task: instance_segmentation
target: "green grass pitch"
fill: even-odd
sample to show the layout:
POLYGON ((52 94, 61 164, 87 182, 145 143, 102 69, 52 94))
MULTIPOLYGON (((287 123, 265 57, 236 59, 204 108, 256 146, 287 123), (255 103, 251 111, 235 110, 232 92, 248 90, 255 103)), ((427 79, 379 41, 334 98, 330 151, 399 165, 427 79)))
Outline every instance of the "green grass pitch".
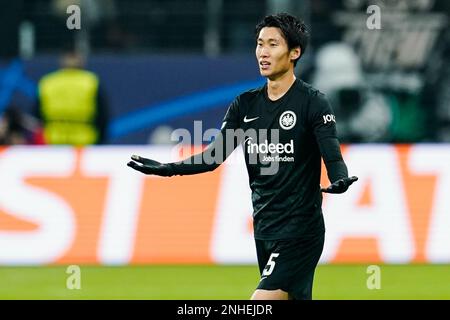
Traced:
MULTIPOLYGON (((157 299, 161 300, 170 299, 177 300, 204 299, 208 300, 223 299, 248 299, 259 281, 257 266, 206 266, 154 265, 152 266, 104 267, 92 266, 81 266, 81 289, 67 290, 66 283, 68 276, 65 266, 51 267, 0 267, 0 299, 157 299)), ((381 289, 368 290, 366 282, 369 276, 366 265, 319 265, 316 272, 313 295, 313 299, 450 299, 450 265, 380 265, 381 275, 381 289)))

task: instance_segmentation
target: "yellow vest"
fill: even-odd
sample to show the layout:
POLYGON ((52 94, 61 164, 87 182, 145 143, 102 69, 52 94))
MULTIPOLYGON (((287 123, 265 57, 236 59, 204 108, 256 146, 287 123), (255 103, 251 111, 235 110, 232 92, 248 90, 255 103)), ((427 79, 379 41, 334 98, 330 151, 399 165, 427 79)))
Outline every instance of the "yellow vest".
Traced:
POLYGON ((44 123, 44 137, 46 142, 50 144, 83 145, 95 144, 99 138, 99 133, 94 123, 97 111, 97 98, 99 81, 97 76, 93 73, 85 70, 75 69, 63 69, 49 74, 43 77, 39 83, 39 92, 41 111, 44 123))

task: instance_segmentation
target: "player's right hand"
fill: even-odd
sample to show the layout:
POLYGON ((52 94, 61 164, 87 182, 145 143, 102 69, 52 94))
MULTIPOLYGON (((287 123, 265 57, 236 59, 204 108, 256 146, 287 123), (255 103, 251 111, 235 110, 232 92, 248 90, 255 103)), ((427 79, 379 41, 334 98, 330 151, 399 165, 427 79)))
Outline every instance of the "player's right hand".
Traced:
POLYGON ((133 160, 128 162, 126 165, 136 170, 148 175, 169 176, 173 176, 173 171, 170 164, 165 164, 154 160, 141 157, 137 155, 132 155, 131 158, 133 160))

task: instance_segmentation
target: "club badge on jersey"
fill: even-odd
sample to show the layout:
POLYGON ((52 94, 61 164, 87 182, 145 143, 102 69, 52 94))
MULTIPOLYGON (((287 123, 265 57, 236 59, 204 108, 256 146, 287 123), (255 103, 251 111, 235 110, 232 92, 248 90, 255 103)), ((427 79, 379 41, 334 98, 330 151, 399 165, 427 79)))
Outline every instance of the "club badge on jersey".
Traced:
POLYGON ((289 110, 284 112, 283 112, 280 117, 279 120, 280 127, 285 130, 289 130, 293 128, 295 126, 296 122, 296 115, 293 111, 289 110))

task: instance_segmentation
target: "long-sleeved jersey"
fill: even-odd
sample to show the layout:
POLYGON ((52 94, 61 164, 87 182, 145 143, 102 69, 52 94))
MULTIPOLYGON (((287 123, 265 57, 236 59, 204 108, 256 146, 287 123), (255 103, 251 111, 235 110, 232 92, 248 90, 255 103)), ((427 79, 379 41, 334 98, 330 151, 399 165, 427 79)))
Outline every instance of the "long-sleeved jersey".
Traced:
POLYGON ((327 169, 328 176, 331 182, 348 176, 347 169, 342 157, 336 131, 336 120, 329 102, 323 94, 298 78, 286 93, 279 99, 275 101, 270 100, 267 93, 267 85, 241 94, 230 105, 223 121, 221 132, 205 151, 184 161, 170 164, 174 174, 178 175, 193 174, 215 170, 240 143, 243 149, 252 193, 254 233, 255 238, 270 240, 312 236, 324 230, 322 211, 322 195, 320 190, 321 158, 323 158, 327 169))

